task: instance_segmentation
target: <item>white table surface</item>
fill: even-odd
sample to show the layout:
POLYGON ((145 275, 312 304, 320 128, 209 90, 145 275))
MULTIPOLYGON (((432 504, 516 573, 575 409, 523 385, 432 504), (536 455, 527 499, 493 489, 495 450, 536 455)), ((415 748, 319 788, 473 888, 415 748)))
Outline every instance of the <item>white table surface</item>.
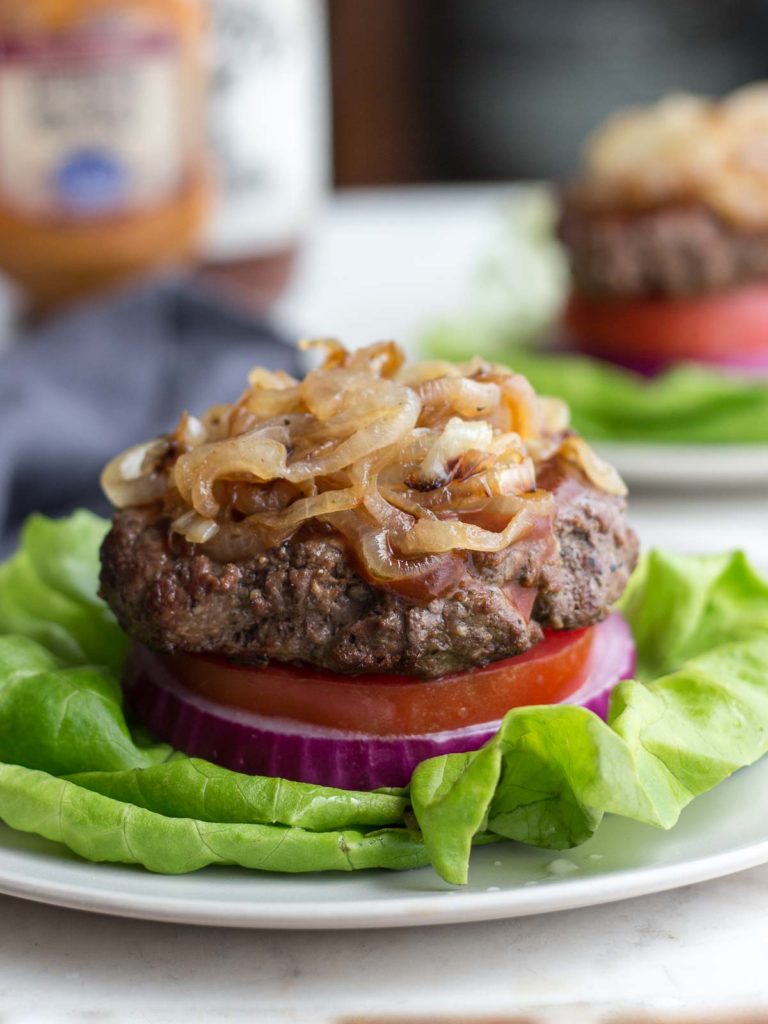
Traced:
MULTIPOLYGON (((713 882, 597 908, 497 923, 376 932, 276 933, 194 928, 101 918, 0 897, 0 1023, 71 1021, 265 1021, 321 1024, 341 1018, 430 1014, 466 1017, 527 1012, 536 1024, 567 1024, 601 1020, 614 1009, 719 1010, 734 1024, 740 1009, 768 1008, 768 866, 713 882)), ((278 312, 296 335, 335 335, 356 343, 396 336, 411 346, 432 314, 460 306, 468 275, 497 229, 496 213, 504 194, 497 189, 348 194, 333 203, 311 237, 294 284, 278 312)), ((767 494, 634 494, 632 519, 644 542, 687 551, 714 550, 737 543, 768 566, 767 494)))

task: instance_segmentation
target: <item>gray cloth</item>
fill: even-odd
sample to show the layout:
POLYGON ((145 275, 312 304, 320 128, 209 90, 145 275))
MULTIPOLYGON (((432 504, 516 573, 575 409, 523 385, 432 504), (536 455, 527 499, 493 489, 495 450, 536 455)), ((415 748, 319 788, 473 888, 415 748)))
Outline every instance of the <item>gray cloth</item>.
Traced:
POLYGON ((40 327, 27 330, 0 360, 0 550, 7 554, 25 516, 35 509, 56 517, 82 505, 105 513, 107 508, 98 486, 99 473, 108 459, 126 447, 172 428, 182 411, 201 412, 210 404, 233 400, 244 387, 248 370, 255 364, 297 372, 297 354, 267 322, 243 314, 192 282, 169 280, 145 284, 74 309, 40 327))

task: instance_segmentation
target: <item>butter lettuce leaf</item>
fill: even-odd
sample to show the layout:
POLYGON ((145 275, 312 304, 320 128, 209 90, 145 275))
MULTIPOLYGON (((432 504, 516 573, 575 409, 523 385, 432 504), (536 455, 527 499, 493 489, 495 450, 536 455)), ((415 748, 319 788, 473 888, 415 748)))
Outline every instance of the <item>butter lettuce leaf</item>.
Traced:
POLYGON ((53 654, 34 640, 19 636, 0 637, 0 761, 38 769, 58 775, 94 768, 111 771, 148 766, 167 757, 171 751, 164 744, 141 748, 135 743, 122 714, 119 685, 113 673, 101 666, 62 666, 53 654))
POLYGON ((125 655, 127 641, 107 606, 98 598, 99 549, 109 523, 87 511, 79 511, 64 520, 57 521, 38 515, 31 516, 24 526, 19 552, 0 566, 0 634, 16 634, 36 639, 69 665, 100 664, 118 673, 125 655))
POLYGON ((163 815, 128 802, 112 799, 55 776, 9 764, 0 764, 0 816, 10 827, 33 833, 63 844, 87 860, 139 864, 157 873, 176 874, 194 871, 211 864, 236 865, 252 869, 292 873, 330 870, 347 871, 369 868, 409 869, 429 863, 425 848, 405 827, 369 831, 309 831, 296 827, 247 823, 218 823, 163 815))
POLYGON ((210 822, 281 824, 319 831, 360 827, 381 827, 403 822, 408 801, 405 796, 383 793, 360 793, 301 783, 296 783, 277 778, 242 775, 200 759, 177 755, 171 762, 147 768, 137 767, 127 771, 83 772, 69 776, 69 780, 80 786, 117 800, 175 817, 187 817, 210 822))
POLYGON ((607 812, 670 829, 689 800, 768 752, 768 585, 742 554, 696 557, 650 552, 632 578, 620 606, 633 631, 638 649, 638 679, 616 687, 607 724, 579 706, 530 707, 509 711, 497 735, 478 752, 429 759, 416 769, 408 792, 357 793, 282 780, 246 776, 173 751, 148 739, 124 718, 118 674, 127 641, 97 595, 98 549, 107 524, 84 512, 56 523, 33 516, 24 533, 20 551, 0 569, 0 820, 61 843, 84 858, 139 864, 155 872, 180 873, 219 863, 283 872, 415 867, 429 863, 450 883, 465 882, 472 845, 504 838, 552 849, 566 849, 590 838, 607 812))
POLYGON ((565 706, 517 709, 508 713, 498 734, 477 754, 451 755, 422 762, 411 781, 411 801, 433 864, 443 877, 455 883, 465 882, 472 839, 479 821, 494 834, 539 847, 560 850, 577 846, 592 835, 607 812, 666 829, 672 827, 690 800, 768 752, 768 640, 768 636, 722 646, 689 662, 682 670, 646 684, 634 681, 620 684, 614 692, 608 724, 582 708, 565 706), (461 812, 470 803, 473 815, 461 812))
POLYGON ((689 660, 723 644, 768 635, 768 581, 758 573, 742 552, 692 557, 674 555, 655 550, 645 557, 631 579, 618 607, 631 626, 638 653, 638 677, 646 681, 675 670, 689 660))
POLYGON ((358 827, 373 828, 403 824, 407 801, 404 796, 390 793, 358 793, 277 779, 246 776, 172 751, 166 744, 137 743, 124 718, 117 679, 104 668, 93 666, 66 667, 36 641, 20 636, 0 636, 0 762, 62 778, 83 791, 170 817, 194 819, 207 822, 295 826, 318 832, 358 827))

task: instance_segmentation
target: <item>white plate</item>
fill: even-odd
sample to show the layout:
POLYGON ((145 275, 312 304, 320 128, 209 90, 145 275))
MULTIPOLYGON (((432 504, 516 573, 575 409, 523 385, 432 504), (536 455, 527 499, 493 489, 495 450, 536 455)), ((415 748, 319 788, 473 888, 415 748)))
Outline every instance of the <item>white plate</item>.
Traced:
POLYGON ((768 485, 768 444, 742 445, 700 445, 613 443, 596 443, 595 447, 603 457, 615 466, 629 485, 649 487, 684 487, 721 489, 726 485, 752 487, 768 485))
POLYGON ((767 759, 692 802, 676 828, 667 833, 616 818, 607 818, 594 838, 578 849, 561 854, 526 848, 514 843, 501 843, 474 851, 470 884, 461 890, 441 882, 430 869, 392 873, 380 871, 346 875, 283 876, 217 868, 179 877, 154 876, 136 868, 85 863, 56 845, 0 827, 0 892, 66 907, 121 916, 194 924, 263 928, 351 928, 413 926, 491 920, 588 906, 688 885, 768 862, 768 763, 767 759))

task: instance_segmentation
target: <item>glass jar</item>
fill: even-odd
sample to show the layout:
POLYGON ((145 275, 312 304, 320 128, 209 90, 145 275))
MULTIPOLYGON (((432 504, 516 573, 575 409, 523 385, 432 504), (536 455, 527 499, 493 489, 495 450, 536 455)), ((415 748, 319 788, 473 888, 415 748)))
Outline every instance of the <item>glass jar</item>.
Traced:
POLYGON ((153 267, 186 261, 196 250, 209 199, 203 130, 204 9, 198 0, 6 0, 0 4, 0 268, 19 284, 32 309, 42 313, 153 267))

